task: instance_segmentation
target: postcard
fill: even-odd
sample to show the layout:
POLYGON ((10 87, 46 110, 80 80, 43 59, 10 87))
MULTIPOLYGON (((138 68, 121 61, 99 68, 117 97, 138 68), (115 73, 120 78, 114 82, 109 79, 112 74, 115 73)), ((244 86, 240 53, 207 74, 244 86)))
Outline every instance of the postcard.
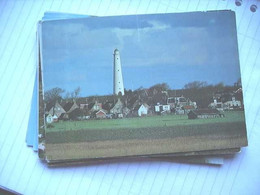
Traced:
POLYGON ((247 142, 242 90, 236 34, 235 17, 233 11, 213 11, 208 12, 102 17, 95 17, 46 21, 39 24, 40 40, 40 79, 42 79, 40 105, 39 153, 40 157, 48 161, 58 161, 76 159, 90 159, 147 155, 158 155, 187 152, 245 147, 247 142))
MULTIPOLYGON (((170 154, 164 154, 144 156, 137 156, 139 160, 143 159, 147 159, 168 160, 173 161, 180 160, 184 162, 206 164, 219 165, 223 164, 223 157, 218 155, 229 155, 234 154, 240 151, 240 147, 236 149, 225 149, 206 151, 190 152, 186 152, 170 154), (180 156, 184 157, 180 159, 180 156)), ((30 126, 27 133, 26 141, 29 146, 33 146, 34 150, 38 151, 38 141, 35 142, 34 139, 39 137, 34 133, 36 133, 37 125, 35 127, 33 122, 30 126)), ((42 21, 47 19, 50 20, 74 18, 83 17, 82 15, 78 16, 73 15, 69 14, 57 13, 53 13, 45 12, 42 21)), ((79 160, 71 159, 73 160, 59 161, 49 161, 49 166, 59 166, 79 164, 90 164, 90 159, 83 160, 79 160)), ((35 121, 35 116, 34 112, 38 106, 36 101, 32 103, 31 115, 30 117, 31 121, 35 121)), ((37 84, 43 81, 38 79, 38 72, 37 71, 36 79, 35 83, 34 96, 37 97, 38 91, 37 84)), ((38 56, 40 56, 40 48, 39 41, 37 35, 38 52, 37 50, 38 56)), ((37 61, 37 66, 39 66, 41 62, 39 57, 37 61)), ((121 158, 113 158, 113 160, 121 161, 121 158)), ((137 158, 123 158, 127 160, 133 160, 137 158)), ((91 163, 95 163, 100 162, 92 159, 91 163)), ((111 159, 103 162, 111 162, 111 159)), ((39 136, 40 142, 42 137, 39 136)), ((88 16, 83 16, 86 17, 88 16)), ((40 152, 41 154, 41 149, 40 152)))

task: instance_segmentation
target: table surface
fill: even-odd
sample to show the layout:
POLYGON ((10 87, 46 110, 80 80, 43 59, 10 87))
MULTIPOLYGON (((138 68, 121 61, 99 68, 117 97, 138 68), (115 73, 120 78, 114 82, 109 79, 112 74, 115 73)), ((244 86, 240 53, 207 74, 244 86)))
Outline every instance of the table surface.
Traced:
POLYGON ((260 1, 243 1, 242 6, 235 6, 235 0, 196 0, 192 1, 150 0, 100 0, 96 1, 72 0, 40 0, 36 1, 28 0, 11 1, 4 0, 0 2, 0 135, 0 185, 24 194, 140 194, 252 194, 260 194, 260 133, 259 129, 260 123, 260 76, 260 57, 259 53, 260 45, 260 1), (36 24, 41 18, 45 11, 54 11, 103 16, 104 15, 117 15, 176 12, 218 10, 229 9, 236 11, 239 50, 245 105, 246 120, 248 133, 249 146, 233 158, 225 158, 225 163, 222 167, 214 166, 183 164, 172 162, 155 161, 137 162, 125 162, 96 165, 53 168, 48 167, 38 159, 37 153, 33 152, 32 148, 26 146, 25 139, 29 118, 36 67, 36 44, 35 40, 36 24), (250 9, 251 4, 257 5, 258 9, 254 14, 250 9))

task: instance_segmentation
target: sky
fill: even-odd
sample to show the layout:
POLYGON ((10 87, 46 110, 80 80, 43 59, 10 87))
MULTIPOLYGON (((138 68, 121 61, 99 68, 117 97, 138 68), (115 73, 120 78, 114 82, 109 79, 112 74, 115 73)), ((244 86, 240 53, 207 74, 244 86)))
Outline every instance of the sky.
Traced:
POLYGON ((171 89, 181 89, 185 84, 195 81, 205 81, 211 84, 216 84, 222 82, 226 85, 233 85, 240 77, 240 72, 236 33, 235 17, 234 12, 228 11, 213 11, 209 12, 202 12, 167 14, 100 17, 88 17, 80 19, 72 19, 56 21, 46 21, 42 23, 42 48, 43 82, 45 91, 53 88, 58 87, 70 92, 79 87, 81 88, 80 96, 101 95, 113 94, 113 51, 117 48, 120 53, 124 84, 125 89, 135 90, 140 87, 148 88, 159 83, 167 83, 171 89))

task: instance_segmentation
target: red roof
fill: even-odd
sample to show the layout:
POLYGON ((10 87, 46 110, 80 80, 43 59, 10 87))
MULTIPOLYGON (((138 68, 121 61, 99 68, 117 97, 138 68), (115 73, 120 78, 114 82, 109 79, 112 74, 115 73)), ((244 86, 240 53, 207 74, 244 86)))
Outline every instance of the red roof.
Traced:
POLYGON ((100 111, 96 112, 96 115, 106 115, 106 112, 102 110, 98 110, 100 111))
POLYGON ((192 105, 187 105, 182 107, 185 109, 194 109, 196 108, 192 105))

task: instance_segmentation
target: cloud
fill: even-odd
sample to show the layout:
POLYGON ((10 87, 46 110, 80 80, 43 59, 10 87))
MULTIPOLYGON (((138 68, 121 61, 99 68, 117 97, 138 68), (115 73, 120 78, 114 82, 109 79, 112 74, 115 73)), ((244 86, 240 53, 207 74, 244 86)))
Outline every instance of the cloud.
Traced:
POLYGON ((65 49, 69 50, 82 49, 86 49, 91 50, 102 47, 106 47, 118 41, 115 36, 113 32, 109 30, 105 31, 101 29, 88 30, 84 24, 72 23, 60 23, 59 25, 51 24, 47 24, 43 28, 43 37, 44 43, 43 48, 47 50, 65 49), (50 35, 51 32, 51 37, 50 35))
MULTIPOLYGON (((48 43, 44 48, 46 53, 57 53, 57 55, 49 59, 50 63, 57 63, 61 64, 70 61, 72 63, 85 64, 89 66, 95 66, 96 63, 100 66, 111 66, 112 57, 112 53, 115 48, 119 49, 123 58, 122 60, 126 66, 138 67, 143 66, 169 65, 173 66, 177 64, 190 65, 209 65, 210 61, 216 59, 212 54, 215 48, 221 47, 220 43, 225 44, 225 36, 211 38, 213 31, 206 27, 199 27, 180 25, 176 27, 169 24, 168 20, 161 20, 154 16, 145 20, 140 16, 137 22, 131 17, 127 19, 131 24, 127 27, 121 23, 121 19, 113 20, 110 17, 97 20, 98 18, 91 19, 91 23, 86 19, 80 23, 71 21, 57 24, 53 23, 46 24, 42 29, 47 32, 43 39, 48 43), (92 22, 100 28, 92 28, 92 22), (102 28, 104 21, 110 23, 102 28), (52 31, 52 36, 49 36, 48 31, 52 31), (114 25, 114 27, 108 27, 114 25), (92 21, 92 19, 97 21, 92 21)), ((211 23, 216 19, 207 19, 211 23)))
POLYGON ((124 39, 124 45, 121 54, 126 61, 125 64, 127 66, 153 66, 172 65, 172 66, 181 64, 186 65, 203 65, 207 63, 208 59, 208 50, 212 43, 210 42, 209 35, 205 28, 197 28, 191 27, 187 28, 181 27, 175 29, 167 27, 161 28, 152 28, 148 31, 141 31, 139 35, 131 36, 126 36, 124 39))
MULTIPOLYGON (((101 88, 107 90, 112 82, 113 54, 114 49, 118 48, 120 52, 123 70, 128 70, 127 76, 133 80, 137 79, 136 72, 140 71, 139 75, 143 75, 148 71, 150 75, 157 74, 161 70, 159 80, 168 78, 167 82, 172 82, 173 70, 175 75, 182 69, 181 74, 193 74, 195 70, 202 70, 209 75, 215 73, 217 69, 219 74, 225 74, 227 69, 231 72, 234 71, 234 64, 238 65, 236 53, 236 38, 229 35, 234 35, 235 31, 229 20, 217 14, 202 14, 179 14, 140 16, 135 16, 111 18, 112 17, 102 18, 80 19, 76 22, 71 20, 67 20, 56 22, 46 22, 43 26, 43 53, 45 61, 44 71, 48 73, 50 86, 53 82, 67 87, 77 85, 73 83, 84 83, 83 89, 100 90, 95 86, 89 80, 99 79, 101 88), (53 73, 62 72, 61 77, 55 77, 53 73), (221 18, 224 18, 221 24, 221 18), (72 70, 76 70, 73 74, 72 70)), ((147 86, 154 82, 147 79, 147 86)), ((239 71, 239 67, 235 71, 239 71)))

